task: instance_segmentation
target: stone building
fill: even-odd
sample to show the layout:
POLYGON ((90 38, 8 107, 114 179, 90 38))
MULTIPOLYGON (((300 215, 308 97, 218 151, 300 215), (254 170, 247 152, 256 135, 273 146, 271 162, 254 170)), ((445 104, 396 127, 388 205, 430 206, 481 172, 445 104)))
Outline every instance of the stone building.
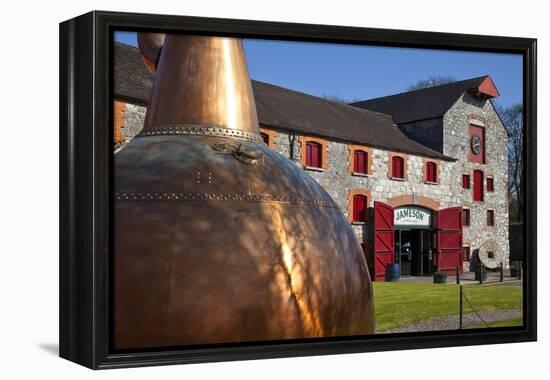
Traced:
MULTIPOLYGON (((490 77, 486 76, 450 84, 347 105, 257 81, 252 81, 259 121, 264 142, 275 151, 295 161, 324 187, 347 217, 364 249, 373 279, 383 282, 387 263, 400 263, 401 275, 428 275, 435 271, 452 272, 475 269, 469 263, 481 261, 486 267, 495 268, 501 263, 508 266, 507 133, 490 100, 499 95, 490 77)), ((115 44, 114 95, 115 151, 122 147, 141 130, 153 79, 143 64, 136 48, 121 44, 115 44)))

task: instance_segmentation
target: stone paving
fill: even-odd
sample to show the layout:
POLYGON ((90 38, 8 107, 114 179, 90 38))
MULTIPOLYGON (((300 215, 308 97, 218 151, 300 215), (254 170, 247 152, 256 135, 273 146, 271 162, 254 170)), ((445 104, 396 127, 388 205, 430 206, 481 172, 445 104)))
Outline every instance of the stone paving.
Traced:
MULTIPOLYGON (((393 333, 418 332, 432 331, 453 330, 459 329, 459 316, 457 313, 456 315, 433 318, 422 322, 380 332, 380 334, 393 333)), ((483 327, 483 321, 478 317, 480 316, 486 323, 490 322, 503 321, 522 317, 522 310, 512 309, 513 310, 480 311, 477 316, 475 313, 465 313, 463 316, 463 328, 483 327)))
MULTIPOLYGON (((483 283, 487 285, 499 285, 518 286, 522 286, 522 280, 516 277, 512 277, 505 270, 503 282, 500 282, 500 272, 487 272, 487 279, 483 283)), ((433 283, 433 276, 412 276, 410 277, 402 277, 398 282, 417 283, 421 283, 428 284, 433 283)), ((475 279, 475 272, 465 272, 460 278, 460 283, 464 285, 479 284, 479 281, 475 279)), ((456 285, 456 275, 449 275, 447 278, 447 285, 456 285)))

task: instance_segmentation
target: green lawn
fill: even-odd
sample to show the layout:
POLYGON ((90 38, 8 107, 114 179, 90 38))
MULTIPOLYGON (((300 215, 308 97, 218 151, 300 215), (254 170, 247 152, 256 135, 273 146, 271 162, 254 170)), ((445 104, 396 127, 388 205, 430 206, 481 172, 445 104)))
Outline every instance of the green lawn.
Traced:
MULTIPOLYGON (((374 290, 377 331, 379 332, 398 327, 416 323, 435 317, 459 314, 459 286, 455 285, 429 284, 420 284, 397 282, 374 282, 374 290)), ((464 293, 476 310, 489 310, 522 309, 522 291, 521 287, 503 286, 473 285, 464 285, 464 293)), ((464 301, 464 312, 467 313, 472 311, 468 304, 464 301)))

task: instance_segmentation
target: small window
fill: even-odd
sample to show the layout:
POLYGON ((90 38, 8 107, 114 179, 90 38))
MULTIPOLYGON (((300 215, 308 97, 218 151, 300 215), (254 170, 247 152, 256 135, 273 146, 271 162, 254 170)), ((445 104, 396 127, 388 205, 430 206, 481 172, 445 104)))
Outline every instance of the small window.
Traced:
POLYGON ((470 224, 470 209, 464 208, 462 211, 462 225, 465 226, 469 226, 470 224))
POLYGON ((463 261, 468 262, 470 262, 470 247, 463 247, 463 261))
POLYGON ((260 133, 260 134, 264 143, 267 145, 269 145, 269 135, 263 132, 260 133))
POLYGON ((470 175, 466 174, 463 174, 462 177, 462 188, 465 189, 470 189, 470 175))
POLYGON ((368 174, 368 153, 359 150, 354 152, 354 173, 367 174, 368 174))
POLYGON ((495 257, 495 255, 493 251, 489 251, 488 250, 487 255, 489 259, 494 259, 495 257))
POLYGON ((436 163, 432 162, 427 162, 426 165, 426 181, 432 183, 436 183, 437 181, 437 167, 436 163))
POLYGON ((352 220, 355 222, 365 222, 366 220, 366 215, 367 197, 363 195, 354 195, 353 200, 353 216, 352 220))
POLYGON ((475 170, 474 173, 474 177, 473 200, 476 201, 483 201, 484 199, 484 191, 483 180, 484 176, 483 171, 479 170, 475 170))
POLYGON ((311 167, 320 168, 322 167, 321 156, 322 149, 321 144, 314 142, 306 142, 306 166, 311 167))
POLYGON ((494 181, 492 177, 487 177, 487 191, 489 192, 493 192, 494 190, 494 181))
POLYGON ((494 210, 487 210, 487 225, 490 226, 494 226, 494 210))
POLYGON ((403 179, 404 177, 404 160, 403 158, 398 156, 394 156, 393 158, 392 156, 392 178, 399 178, 403 179))

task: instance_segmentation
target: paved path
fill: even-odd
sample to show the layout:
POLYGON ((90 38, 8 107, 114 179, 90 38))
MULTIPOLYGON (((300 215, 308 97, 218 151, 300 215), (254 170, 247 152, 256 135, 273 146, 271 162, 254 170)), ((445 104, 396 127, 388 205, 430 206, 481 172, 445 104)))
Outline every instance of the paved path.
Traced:
MULTIPOLYGON (((521 286, 523 281, 515 277, 511 277, 507 275, 503 278, 504 282, 500 282, 500 274, 495 272, 489 272, 487 275, 487 279, 488 280, 484 281, 484 285, 506 285, 521 286)), ((432 284, 433 280, 432 276, 412 276, 408 277, 401 277, 399 282, 412 283, 417 283, 432 284)), ((466 285, 479 284, 479 280, 475 280, 475 273, 470 272, 466 272, 460 277, 461 284, 466 285)), ((456 276, 450 274, 447 278, 447 285, 456 285, 456 276)))
MULTIPOLYGON (((433 318, 419 323, 379 332, 380 334, 389 333, 416 332, 427 331, 455 330, 459 328, 459 314, 456 315, 433 318)), ((491 322, 502 321, 522 317, 522 310, 516 309, 510 310, 482 311, 477 313, 487 322, 491 322)), ((483 324, 483 323, 474 312, 464 314, 463 319, 463 326, 467 328, 475 326, 476 327, 483 324)))

